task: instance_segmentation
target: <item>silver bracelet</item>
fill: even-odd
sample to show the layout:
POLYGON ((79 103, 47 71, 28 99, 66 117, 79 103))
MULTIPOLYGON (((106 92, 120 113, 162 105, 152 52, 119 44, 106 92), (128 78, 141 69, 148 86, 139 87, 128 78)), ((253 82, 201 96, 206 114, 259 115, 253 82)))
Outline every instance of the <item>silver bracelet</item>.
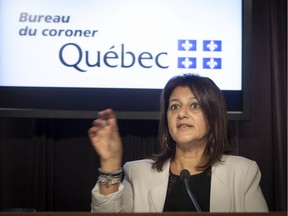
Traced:
POLYGON ((99 170, 98 183, 103 185, 108 186, 121 183, 123 169, 121 167, 119 170, 112 172, 105 172, 100 168, 99 167, 98 172, 99 170))
POLYGON ((118 175, 99 175, 98 178, 98 183, 102 185, 108 186, 118 184, 122 183, 121 182, 121 177, 122 175, 120 174, 118 175))

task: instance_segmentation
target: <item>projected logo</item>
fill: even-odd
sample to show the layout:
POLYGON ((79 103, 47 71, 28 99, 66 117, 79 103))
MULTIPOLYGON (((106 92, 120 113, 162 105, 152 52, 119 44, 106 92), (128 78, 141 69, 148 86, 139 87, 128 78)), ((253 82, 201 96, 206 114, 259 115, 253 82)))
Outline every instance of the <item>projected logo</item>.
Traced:
MULTIPOLYGON (((222 67, 222 58, 213 56, 211 56, 211 53, 221 53, 222 51, 222 41, 220 40, 203 40, 202 47, 202 49, 198 50, 197 49, 197 40, 178 40, 178 51, 185 53, 185 56, 178 57, 178 62, 177 64, 178 68, 189 69, 196 69, 197 67, 197 61, 202 61, 202 69, 221 69, 222 67), (199 53, 200 54, 205 57, 199 57, 199 53)), ((198 68, 201 67, 200 65, 198 68)))

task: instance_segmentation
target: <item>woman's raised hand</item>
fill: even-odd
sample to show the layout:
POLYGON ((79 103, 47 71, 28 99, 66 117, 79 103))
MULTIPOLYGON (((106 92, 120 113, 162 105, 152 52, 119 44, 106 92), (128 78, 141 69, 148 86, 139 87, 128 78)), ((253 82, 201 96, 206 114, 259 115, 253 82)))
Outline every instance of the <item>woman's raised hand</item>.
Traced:
POLYGON ((88 134, 92 145, 100 158, 101 169, 107 172, 112 172, 117 170, 121 167, 122 163, 122 143, 119 131, 116 117, 112 109, 106 109, 98 113, 98 118, 93 122, 93 126, 89 129, 88 134))

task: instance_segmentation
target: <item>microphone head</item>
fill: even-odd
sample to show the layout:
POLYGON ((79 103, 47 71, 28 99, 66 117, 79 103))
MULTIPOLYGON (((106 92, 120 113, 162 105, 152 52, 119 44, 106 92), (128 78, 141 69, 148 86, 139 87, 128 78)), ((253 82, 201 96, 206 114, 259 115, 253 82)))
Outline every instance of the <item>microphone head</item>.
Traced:
POLYGON ((180 177, 183 182, 185 179, 189 179, 190 177, 190 172, 186 169, 182 169, 180 173, 180 177))

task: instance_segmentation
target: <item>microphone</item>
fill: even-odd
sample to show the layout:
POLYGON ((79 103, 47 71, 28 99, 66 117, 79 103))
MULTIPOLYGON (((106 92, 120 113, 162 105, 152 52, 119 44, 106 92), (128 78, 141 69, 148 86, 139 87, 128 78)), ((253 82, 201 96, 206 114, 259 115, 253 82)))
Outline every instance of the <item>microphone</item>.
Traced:
POLYGON ((180 173, 180 177, 183 182, 184 180, 184 182, 186 189, 187 192, 194 206, 197 211, 198 212, 202 212, 200 207, 189 186, 189 182, 190 174, 188 170, 186 169, 182 169, 180 173))

